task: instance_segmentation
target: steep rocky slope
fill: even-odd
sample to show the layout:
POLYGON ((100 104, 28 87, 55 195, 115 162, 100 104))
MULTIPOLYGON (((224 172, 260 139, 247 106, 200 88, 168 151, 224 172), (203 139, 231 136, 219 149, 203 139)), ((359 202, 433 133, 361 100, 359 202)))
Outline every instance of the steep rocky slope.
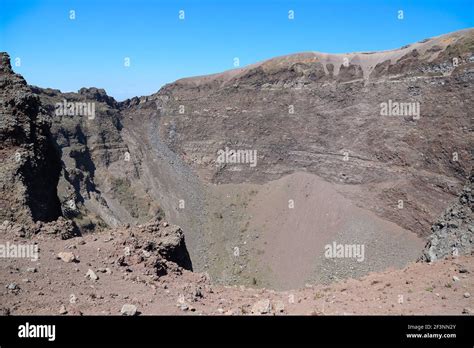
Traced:
POLYGON ((245 68, 211 76, 183 79, 164 87, 156 94, 143 99, 126 114, 138 113, 147 108, 153 108, 161 139, 186 162, 192 165, 205 180, 217 183, 266 182, 296 171, 310 171, 330 182, 362 187, 365 195, 350 197, 377 214, 421 235, 425 235, 434 219, 459 190, 471 167, 472 127, 470 111, 473 105, 474 31, 470 29, 423 41, 394 51, 332 55, 316 53, 306 53, 277 58, 245 68), (216 161, 217 151, 225 148, 258 150, 258 166, 221 164, 216 161), (380 103, 399 102, 420 104, 420 115, 382 116, 380 103), (405 209, 394 209, 399 199, 405 201, 405 209))
MULTIPOLYGON (((56 96, 70 100, 90 99, 113 106, 115 102, 101 91, 94 89, 82 89, 79 94, 62 94, 57 91, 40 89, 28 86, 23 78, 12 71, 8 54, 1 52, 0 81, 0 151, 2 163, 0 174, 1 185, 0 212, 0 226, 2 261, 9 261, 9 242, 16 248, 18 244, 35 243, 46 240, 57 244, 57 238, 68 239, 100 226, 96 221, 103 223, 103 227, 113 227, 116 220, 95 220, 94 212, 103 212, 95 206, 88 206, 86 199, 96 198, 104 211, 108 206, 104 196, 96 187, 93 176, 97 170, 104 170, 114 152, 107 149, 113 146, 114 134, 122 147, 118 133, 119 125, 117 118, 100 118, 110 110, 99 109, 99 119, 100 123, 90 126, 94 131, 88 131, 86 118, 59 117, 48 101, 56 96), (103 148, 98 150, 97 158, 91 154, 87 139, 93 150, 96 144, 102 144, 103 148)), ((151 268, 160 274, 166 274, 169 270, 193 269, 186 247, 182 230, 163 221, 158 208, 158 213, 154 214, 155 220, 128 230, 129 237, 122 242, 130 245, 129 249, 147 252, 151 268)), ((135 199, 133 192, 121 192, 130 203, 135 199)), ((104 173, 98 181, 114 180, 113 175, 104 173)), ((133 215, 133 209, 123 203, 122 210, 133 215)), ((120 210, 116 209, 108 216, 120 218, 120 210)), ((128 260, 122 259, 122 263, 126 265, 128 260)))
POLYGON ((61 214, 60 205, 57 196, 57 186, 60 169, 60 156, 54 145, 49 124, 50 120, 47 114, 40 104, 38 96, 33 93, 23 78, 12 71, 9 56, 1 53, 0 78, 0 159, 1 164, 0 175, 0 220, 14 220, 19 223, 29 224, 38 221, 49 221, 56 220, 61 214))
POLYGON ((56 90, 33 87, 33 91, 39 96, 42 103, 51 116, 52 120, 51 131, 62 160, 62 169, 58 189, 58 195, 63 207, 63 213, 75 221, 83 231, 93 230, 101 226, 116 226, 127 223, 141 223, 163 215, 160 207, 147 193, 140 181, 140 169, 134 161, 130 161, 127 144, 123 140, 121 134, 122 127, 119 105, 112 97, 107 96, 104 90, 95 88, 84 88, 76 93, 62 93, 56 90), (57 112, 57 107, 65 103, 83 103, 94 107, 94 115, 61 114, 57 112))
MULTIPOLYGON (((306 236, 293 246, 313 261, 314 270, 306 279, 319 278, 324 272, 316 260, 322 256, 324 243, 316 242, 343 235, 336 225, 327 230, 306 216, 313 214, 303 193, 310 187, 318 187, 319 177, 330 183, 336 191, 352 203, 425 239, 433 222, 459 192, 472 166, 472 122, 474 67, 474 30, 470 29, 418 42, 393 51, 331 55, 311 52, 276 58, 244 68, 213 75, 183 79, 167 85, 154 95, 128 100, 122 104, 124 136, 134 158, 147 158, 143 163, 150 177, 161 177, 159 188, 166 213, 187 230, 191 251, 197 270, 207 270, 216 279, 225 282, 275 286, 291 276, 295 269, 306 269, 308 260, 297 263, 293 253, 281 253, 287 246, 283 241, 306 236), (257 163, 218 163, 218 150, 257 150, 257 163), (317 175, 304 186, 286 190, 277 180, 296 172, 307 172, 317 175), (387 116, 381 106, 393 102, 419 105, 419 113, 387 116), (269 259, 280 260, 290 270, 276 281, 273 272, 282 270, 269 259), (278 199, 255 198, 261 190, 267 190, 262 184, 268 185, 278 199), (269 243, 262 246, 257 239, 267 235, 271 241, 277 236, 283 244, 269 243), (296 198, 295 209, 288 209, 288 203, 296 198), (188 166, 198 174, 201 180, 197 182, 188 166), (179 209, 180 199, 186 203, 185 208, 179 209), (239 257, 233 256, 237 246, 239 257)), ((356 276, 359 271, 387 267, 390 259, 382 257, 382 264, 367 263, 354 269, 337 261, 340 275, 356 276)), ((376 219, 372 214, 357 222, 352 215, 339 214, 338 218, 346 221, 349 226, 377 226, 376 219)), ((389 251, 389 233, 381 232, 371 250, 389 251)), ((404 242, 391 250, 410 250, 410 246, 421 245, 422 241, 405 233, 404 242)), ((358 241, 356 228, 348 229, 345 240, 354 243, 358 241)), ((412 253, 399 257, 395 263, 400 265, 419 257, 412 253)), ((314 206, 314 216, 324 207, 314 206)), ((323 201, 335 198, 330 195, 321 197, 323 201)))

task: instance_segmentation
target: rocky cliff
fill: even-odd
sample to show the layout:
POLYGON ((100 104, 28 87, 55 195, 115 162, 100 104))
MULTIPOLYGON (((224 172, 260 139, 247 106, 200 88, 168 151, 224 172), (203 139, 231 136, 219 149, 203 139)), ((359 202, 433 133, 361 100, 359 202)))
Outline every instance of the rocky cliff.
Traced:
POLYGON ((474 49, 474 30, 470 29, 426 40, 391 51, 332 55, 312 52, 276 58, 244 68, 214 75, 183 79, 167 85, 156 94, 141 100, 139 104, 128 109, 126 114, 140 114, 149 108, 159 126, 160 137, 170 148, 195 169, 205 181, 217 183, 264 182, 298 171, 312 172, 332 183, 363 188, 363 195, 351 197, 360 205, 420 235, 426 235, 432 222, 460 189, 471 168, 472 128, 474 49), (227 147, 236 150, 252 149, 258 152, 258 166, 221 164, 217 162, 217 152, 227 147), (382 104, 415 103, 419 108, 419 115, 383 113, 382 104), (400 200, 404 201, 404 209, 394 209, 400 200))
POLYGON ((121 123, 118 114, 118 104, 102 90, 94 88, 82 89, 77 93, 62 93, 56 90, 39 88, 27 85, 26 81, 12 70, 8 54, 0 52, 0 155, 2 163, 0 174, 0 233, 3 238, 13 239, 22 238, 47 238, 51 236, 67 239, 86 232, 93 232, 103 228, 115 227, 124 221, 134 222, 137 226, 130 233, 130 243, 135 243, 138 250, 143 242, 144 251, 154 255, 154 265, 163 275, 171 269, 192 269, 182 230, 176 226, 169 226, 166 221, 162 221, 163 215, 157 203, 150 200, 144 191, 133 183, 140 176, 133 165, 127 166, 128 159, 124 158, 127 148, 120 136, 121 123), (138 223, 152 220, 143 226, 138 223), (145 233, 146 239, 140 236, 145 233))
POLYGON ((284 286, 282 282, 294 276, 294 269, 302 270, 294 281, 300 284, 311 278, 326 282, 336 274, 355 277, 365 272, 417 259, 422 250, 414 251, 430 233, 431 225, 460 191, 472 167, 472 121, 474 70, 474 30, 469 29, 429 39, 390 51, 335 54, 311 52, 279 57, 243 68, 212 75, 187 78, 168 84, 151 96, 136 98, 121 103, 124 140, 128 143, 133 158, 140 160, 149 187, 160 200, 167 215, 185 228, 196 267, 225 282, 284 286), (324 242, 342 238, 370 245, 373 256, 362 265, 327 265, 327 260, 318 261, 324 242), (416 241, 408 234, 402 237, 390 226, 373 230, 380 223, 373 215, 356 217, 355 213, 338 211, 347 204, 354 205, 419 236, 416 241), (227 149, 256 151, 257 163, 223 163, 218 160, 219 152, 227 149), (317 179, 322 178, 336 190, 331 195, 317 179), (299 180, 298 172, 314 174, 314 179, 299 180), (322 217, 343 214, 342 222, 322 217), (289 200, 296 201, 294 210, 287 209, 289 200), (293 257, 294 253, 302 255, 300 262, 293 257), (179 208, 179 201, 185 202, 185 209, 179 208), (239 257, 234 256, 236 246, 240 252, 239 257), (332 201, 341 203, 332 208, 332 201))
POLYGON ((474 237, 474 223, 473 212, 474 198, 472 192, 474 189, 474 175, 471 174, 458 198, 433 225, 431 229, 432 233, 429 237, 422 259, 431 262, 448 256, 471 255, 473 251, 474 237))
POLYGON ((58 188, 58 195, 61 202, 63 214, 75 221, 83 231, 92 231, 97 228, 109 226, 114 227, 128 223, 137 224, 162 216, 162 210, 156 201, 150 198, 140 181, 140 169, 138 164, 130 158, 127 145, 121 137, 122 124, 119 104, 102 89, 92 88, 84 88, 76 93, 62 93, 56 90, 33 87, 52 119, 51 130, 57 149, 61 153, 62 167, 58 188), (92 110, 93 114, 70 112, 58 112, 65 105, 83 105, 86 110, 92 110))
POLYGON ((53 136, 50 131, 50 117, 42 107, 39 98, 31 89, 20 75, 14 73, 11 68, 9 56, 2 52, 0 70, 0 160, 2 164, 0 172, 0 220, 14 220, 20 223, 32 223, 38 221, 46 222, 56 220, 61 214, 60 203, 57 196, 57 187, 61 165, 61 157, 54 144, 53 136))

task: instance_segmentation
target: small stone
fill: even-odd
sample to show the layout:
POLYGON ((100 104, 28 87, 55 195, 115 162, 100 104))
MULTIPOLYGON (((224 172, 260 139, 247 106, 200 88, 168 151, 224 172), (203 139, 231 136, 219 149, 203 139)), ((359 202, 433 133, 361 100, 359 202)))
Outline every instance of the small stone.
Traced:
POLYGON ((252 307, 251 312, 254 314, 265 314, 270 313, 271 309, 271 304, 269 299, 265 299, 255 303, 252 307))
POLYGON ((470 296, 471 296, 469 292, 466 292, 462 295, 466 298, 470 298, 470 296))
POLYGON ((460 278, 456 277, 458 276, 454 276, 452 277, 453 281, 460 281, 460 278))
POLYGON ((99 268, 98 267, 97 272, 103 273, 110 274, 112 273, 110 269, 111 268, 99 268))
POLYGON ((274 308, 275 312, 279 313, 284 312, 285 308, 285 306, 283 302, 279 300, 278 300, 274 302, 274 308))
POLYGON ((5 307, 0 307, 0 316, 9 316, 11 313, 9 308, 5 307))
POLYGON ((37 271, 38 270, 34 267, 30 267, 26 269, 26 271, 32 273, 36 273, 37 271))
POLYGON ((195 288, 193 295, 193 299, 196 300, 203 297, 203 295, 201 291, 201 289, 197 288, 196 290, 195 288))
POLYGON ((177 302, 178 306, 186 303, 184 295, 180 295, 178 298, 177 302))
POLYGON ((121 314, 127 316, 135 316, 137 313, 137 308, 135 305, 129 304, 124 304, 121 309, 121 314))
POLYGON ((462 314, 474 314, 474 311, 470 308, 467 307, 463 309, 462 314))
POLYGON ((86 274, 86 278, 87 277, 92 280, 98 280, 99 278, 93 270, 89 269, 86 274))
POLYGON ((63 315, 68 313, 66 307, 63 305, 61 305, 59 310, 59 314, 63 315))
POLYGON ((6 288, 10 291, 14 291, 19 289, 18 285, 15 283, 11 283, 7 285, 6 288))
POLYGON ((460 270, 459 268, 459 273, 469 273, 467 269, 465 268, 461 268, 460 270))
POLYGON ((57 258, 62 260, 63 261, 67 263, 73 262, 77 260, 75 255, 71 252, 60 252, 59 254, 58 252, 57 258))
POLYGON ((72 293, 69 297, 69 301, 71 304, 75 304, 77 301, 77 297, 73 294, 72 293))

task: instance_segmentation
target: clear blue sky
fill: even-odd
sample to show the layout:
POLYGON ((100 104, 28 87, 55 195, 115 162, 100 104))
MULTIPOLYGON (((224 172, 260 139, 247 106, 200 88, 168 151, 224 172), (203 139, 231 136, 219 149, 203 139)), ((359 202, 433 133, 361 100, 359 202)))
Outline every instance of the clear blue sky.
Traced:
POLYGON ((134 96, 154 93, 163 85, 179 78, 218 72, 233 68, 234 58, 239 56, 241 67, 276 56, 305 51, 336 53, 392 49, 430 37, 474 26, 474 0, 332 0, 236 0, 230 1, 220 0, 42 0, 0 0, 0 50, 8 52, 12 58, 21 57, 21 66, 13 69, 25 77, 30 84, 75 92, 82 87, 100 87, 119 100, 134 96), (295 20, 288 20, 288 10, 294 10, 295 20), (75 10, 76 20, 69 19, 69 10, 75 10), (185 10, 185 20, 179 20, 179 10, 185 10), (124 67, 124 57, 130 57, 130 67, 124 67), (397 19, 399 9, 404 11, 404 20, 397 19))

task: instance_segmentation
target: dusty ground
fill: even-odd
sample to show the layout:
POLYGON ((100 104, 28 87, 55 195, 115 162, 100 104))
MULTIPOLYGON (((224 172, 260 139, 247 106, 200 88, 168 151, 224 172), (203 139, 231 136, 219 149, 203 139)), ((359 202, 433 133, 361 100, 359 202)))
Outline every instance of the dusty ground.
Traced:
MULTIPOLYGON (((62 304, 64 314, 73 315, 119 314, 123 305, 127 303, 135 305, 141 314, 251 314, 293 314, 316 315, 355 314, 473 314, 474 302, 471 296, 474 290, 474 256, 468 256, 443 260, 433 263, 415 263, 402 270, 394 270, 371 274, 358 280, 351 279, 334 283, 330 285, 307 285, 301 289, 281 292, 265 289, 254 289, 241 286, 228 286, 212 285, 206 274, 184 271, 180 274, 174 272, 162 277, 147 275, 138 266, 125 268, 116 264, 117 255, 124 252, 123 237, 121 232, 106 232, 65 240, 35 238, 40 248, 38 261, 16 258, 0 258, 0 305, 4 314, 59 314, 62 304), (57 258, 57 254, 64 251, 72 252, 79 261, 69 263, 57 258), (84 277, 90 268, 100 277, 95 281, 84 277), (110 270, 102 273, 106 267, 110 270)), ((18 239, 9 243, 27 243, 25 239, 18 239)), ((7 240, 1 239, 3 245, 7 240)))

